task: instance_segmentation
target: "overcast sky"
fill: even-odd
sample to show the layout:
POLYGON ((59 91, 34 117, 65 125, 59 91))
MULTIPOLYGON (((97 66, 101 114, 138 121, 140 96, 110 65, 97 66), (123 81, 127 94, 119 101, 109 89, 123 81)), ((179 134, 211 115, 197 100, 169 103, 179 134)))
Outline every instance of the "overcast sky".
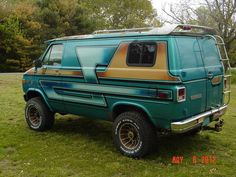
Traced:
POLYGON ((175 4, 179 2, 181 0, 151 0, 154 7, 157 11, 158 17, 162 18, 160 19, 164 19, 166 20, 171 18, 167 16, 162 10, 164 7, 168 12, 168 8, 170 4, 175 4))
MULTIPOLYGON (((165 6, 166 11, 168 11, 168 8, 170 4, 177 4, 181 2, 181 0, 151 0, 154 7, 157 11, 158 16, 165 19, 167 18, 168 20, 169 18, 162 10, 165 6)), ((204 0, 191 0, 191 7, 195 7, 200 6, 200 3, 203 3, 204 0)))
POLYGON ((177 3, 180 1, 178 0, 152 0, 152 3, 155 9, 157 9, 158 14, 160 14, 162 11, 162 7, 166 6, 165 5, 177 3))

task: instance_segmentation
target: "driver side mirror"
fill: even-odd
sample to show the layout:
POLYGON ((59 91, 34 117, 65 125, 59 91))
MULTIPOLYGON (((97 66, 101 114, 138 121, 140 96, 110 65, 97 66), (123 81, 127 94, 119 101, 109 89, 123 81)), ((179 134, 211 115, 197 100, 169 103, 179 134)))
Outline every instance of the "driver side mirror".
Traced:
POLYGON ((42 62, 40 58, 35 60, 34 59, 34 64, 36 68, 38 68, 42 67, 42 62))

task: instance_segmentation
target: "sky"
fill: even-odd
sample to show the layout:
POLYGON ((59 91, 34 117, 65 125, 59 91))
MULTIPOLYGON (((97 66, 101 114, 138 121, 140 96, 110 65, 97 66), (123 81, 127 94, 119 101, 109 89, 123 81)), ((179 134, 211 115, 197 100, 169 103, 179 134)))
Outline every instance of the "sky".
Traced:
POLYGON ((165 6, 167 10, 168 9, 168 5, 171 4, 175 4, 181 1, 179 0, 151 0, 154 8, 157 10, 158 16, 163 17, 163 16, 166 17, 166 16, 162 10, 165 6))
POLYGON ((172 4, 177 3, 180 1, 178 0, 152 0, 152 3, 155 9, 157 9, 157 12, 160 14, 162 12, 162 8, 166 5, 167 7, 168 4, 172 4))
MULTIPOLYGON (((168 13, 168 8, 170 4, 178 4, 182 1, 180 0, 151 0, 151 1, 153 5, 153 6, 157 11, 158 16, 164 19, 169 19, 169 18, 162 10, 164 7, 165 9, 168 13)), ((196 7, 200 5, 202 3, 203 3, 204 0, 191 0, 191 7, 196 7)))

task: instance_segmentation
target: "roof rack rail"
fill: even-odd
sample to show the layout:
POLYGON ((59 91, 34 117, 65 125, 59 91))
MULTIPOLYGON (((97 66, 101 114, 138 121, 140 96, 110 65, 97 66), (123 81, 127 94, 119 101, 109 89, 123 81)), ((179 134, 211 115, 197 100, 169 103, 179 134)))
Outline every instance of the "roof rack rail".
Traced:
POLYGON ((112 33, 118 33, 133 32, 138 32, 140 33, 145 31, 149 31, 155 28, 153 27, 146 27, 144 28, 138 28, 124 29, 119 29, 105 30, 98 30, 93 32, 93 34, 97 34, 112 33))
POLYGON ((168 34, 180 34, 187 35, 185 34, 194 35, 204 35, 209 34, 213 35, 217 33, 216 32, 214 29, 208 27, 195 25, 183 24, 168 24, 170 25, 165 25, 161 27, 153 27, 139 28, 125 29, 121 29, 103 30, 98 30, 93 32, 93 34, 116 33, 136 32, 142 33, 140 32, 147 32, 151 34, 157 34, 161 35, 168 34))
POLYGON ((186 24, 168 24, 170 25, 165 25, 159 28, 155 28, 152 30, 148 32, 152 34, 157 34, 161 35, 162 34, 185 35, 204 35, 209 34, 213 35, 217 33, 216 32, 213 28, 202 26, 186 24))
POLYGON ((131 35, 185 35, 196 36, 215 35, 217 31, 212 28, 201 26, 185 24, 167 24, 160 27, 149 27, 143 28, 123 29, 101 30, 95 31, 92 34, 84 35, 68 36, 54 39, 46 41, 46 43, 53 42, 51 41, 68 40, 82 39, 97 38, 110 37, 112 33, 117 33, 113 36, 119 36, 118 37, 122 35, 126 36, 131 35), (104 33, 108 34, 107 36, 103 36, 97 35, 95 34, 106 34, 104 33), (130 33, 135 31, 135 34, 130 33))

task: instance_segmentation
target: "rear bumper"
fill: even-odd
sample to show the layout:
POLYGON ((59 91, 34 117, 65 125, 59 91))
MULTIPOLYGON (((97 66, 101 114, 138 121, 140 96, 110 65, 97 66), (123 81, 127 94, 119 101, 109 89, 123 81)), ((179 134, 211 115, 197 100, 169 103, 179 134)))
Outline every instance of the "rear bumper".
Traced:
POLYGON ((199 114, 181 121, 176 122, 172 122, 171 125, 171 131, 175 133, 183 133, 196 128, 202 126, 204 120, 210 117, 210 121, 213 121, 220 117, 225 113, 227 109, 227 105, 225 105, 216 109, 213 109, 209 111, 199 114))

